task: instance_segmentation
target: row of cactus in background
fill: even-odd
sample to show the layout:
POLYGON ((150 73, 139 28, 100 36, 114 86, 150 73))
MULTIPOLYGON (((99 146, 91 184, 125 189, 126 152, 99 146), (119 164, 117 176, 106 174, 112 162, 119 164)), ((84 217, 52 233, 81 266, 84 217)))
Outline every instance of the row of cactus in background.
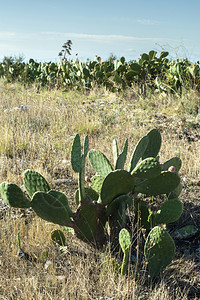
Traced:
POLYGON ((103 86, 112 91, 119 91, 135 84, 139 86, 141 93, 145 92, 147 88, 154 90, 169 92, 176 92, 181 93, 183 87, 187 88, 191 88, 199 90, 200 86, 200 66, 199 62, 193 63, 186 59, 174 61, 167 59, 169 52, 163 52, 157 57, 157 52, 153 50, 148 53, 143 53, 138 61, 134 61, 126 62, 124 56, 117 60, 102 61, 100 57, 96 57, 92 62, 88 59, 85 63, 77 59, 69 61, 65 59, 57 63, 52 62, 46 63, 39 63, 30 58, 29 63, 18 61, 6 61, 0 64, 0 77, 5 78, 8 82, 17 81, 27 84, 35 83, 41 86, 70 88, 89 89, 95 86, 103 86))
POLYGON ((182 204, 178 198, 182 188, 178 172, 181 166, 181 159, 175 156, 161 165, 158 155, 161 145, 161 135, 157 129, 153 129, 138 142, 131 156, 127 171, 125 170, 128 148, 128 141, 126 139, 122 152, 120 153, 117 141, 113 139, 113 165, 103 153, 93 149, 89 151, 89 139, 86 135, 82 148, 80 136, 77 134, 74 139, 71 152, 71 162, 72 168, 78 175, 78 189, 75 194, 75 201, 78 208, 75 212, 70 208, 68 198, 62 192, 51 189, 48 183, 42 175, 32 170, 26 170, 23 175, 23 180, 27 195, 15 184, 6 182, 1 183, 0 190, 2 197, 11 207, 24 208, 32 207, 38 216, 46 221, 58 224, 64 229, 72 228, 79 239, 99 247, 110 241, 111 246, 121 245, 125 256, 123 261, 122 274, 126 273, 130 245, 129 236, 126 232, 127 208, 134 211, 135 216, 133 222, 136 229, 144 228, 149 231, 144 248, 144 254, 148 264, 150 274, 153 278, 170 263, 175 253, 175 246, 173 240, 167 231, 163 229, 163 225, 178 220, 182 213, 182 204), (157 212, 153 212, 145 199, 144 195, 153 196, 166 194, 165 199, 157 212), (87 156, 95 173, 91 180, 85 176, 85 165, 87 156))

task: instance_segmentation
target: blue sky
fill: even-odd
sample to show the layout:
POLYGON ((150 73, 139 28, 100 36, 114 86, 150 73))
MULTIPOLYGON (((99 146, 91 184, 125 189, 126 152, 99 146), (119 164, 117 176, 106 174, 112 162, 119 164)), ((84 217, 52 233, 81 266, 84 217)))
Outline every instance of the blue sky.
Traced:
POLYGON ((199 15, 200 9, 200 1, 196 0, 172 0, 165 1, 159 0, 144 0, 138 1, 132 0, 125 0, 121 1, 117 0, 86 1, 42 0, 27 1, 21 0, 2 1, 0 8, 0 62, 4 56, 15 55, 17 56, 22 55, 27 59, 32 58, 38 61, 59 61, 58 54, 64 44, 68 39, 72 39, 72 59, 77 52, 79 59, 84 60, 87 58, 93 59, 96 54, 105 59, 112 53, 118 57, 125 56, 126 60, 137 59, 140 54, 152 50, 162 51, 163 49, 169 51, 172 58, 183 57, 187 57, 191 60, 195 61, 200 60, 200 19, 199 15))

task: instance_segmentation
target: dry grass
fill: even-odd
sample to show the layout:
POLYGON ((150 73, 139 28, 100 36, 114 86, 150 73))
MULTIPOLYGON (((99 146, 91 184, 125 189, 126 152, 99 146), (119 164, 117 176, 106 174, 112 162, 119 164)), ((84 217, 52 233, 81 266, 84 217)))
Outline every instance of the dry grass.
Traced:
MULTIPOLYGON (((28 168, 38 171, 44 175, 53 187, 66 192, 73 206, 73 193, 76 187, 76 177, 73 173, 70 166, 70 151, 73 138, 77 132, 83 136, 88 133, 90 140, 90 148, 95 148, 103 152, 112 159, 111 149, 112 139, 117 138, 121 148, 125 138, 129 138, 129 155, 139 139, 151 129, 155 127, 161 131, 163 142, 159 158, 164 161, 175 155, 179 155, 183 162, 181 176, 191 188, 187 192, 188 199, 192 201, 192 189, 199 179, 200 161, 199 132, 199 123, 200 117, 198 113, 200 97, 194 93, 186 94, 182 100, 174 96, 158 95, 152 95, 145 99, 138 95, 133 88, 124 95, 118 95, 107 93, 104 89, 94 90, 89 93, 37 90, 33 87, 26 89, 16 84, 6 84, 0 81, 0 182, 7 181, 22 185, 22 172, 28 168), (73 182, 58 186, 54 181, 59 178, 70 178, 73 182), (27 110, 14 109, 22 105, 28 106, 27 110)), ((1 218, 0 245, 0 299, 126 299, 182 299, 195 298, 196 289, 200 288, 198 281, 198 269, 195 257, 185 258, 178 252, 174 261, 157 280, 151 281, 147 274, 145 263, 140 263, 136 278, 133 264, 127 277, 120 276, 117 271, 117 260, 112 257, 108 248, 101 252, 88 246, 69 234, 66 234, 69 253, 63 254, 53 247, 49 237, 50 232, 58 227, 39 219, 33 212, 29 215, 25 212, 19 211, 17 218, 16 210, 10 209, 1 218), (19 231, 23 250, 33 257, 37 258, 35 263, 18 258, 17 234, 19 231), (51 263, 48 268, 41 256, 42 251, 48 251, 49 255, 48 259, 51 263)), ((88 164, 86 169, 89 175, 91 170, 88 164)), ((195 193, 196 200, 199 196, 199 190, 195 193)), ((187 202, 183 194, 181 199, 187 202)))

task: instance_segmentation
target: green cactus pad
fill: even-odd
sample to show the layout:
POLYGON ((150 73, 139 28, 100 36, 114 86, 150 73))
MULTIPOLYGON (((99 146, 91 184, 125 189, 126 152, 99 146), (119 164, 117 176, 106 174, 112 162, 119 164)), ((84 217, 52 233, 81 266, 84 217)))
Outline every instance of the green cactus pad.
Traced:
POLYGON ((6 182, 2 182, 0 186, 0 193, 2 197, 2 198, 6 203, 12 207, 19 208, 27 208, 31 206, 31 203, 27 198, 23 192, 16 184, 6 182))
POLYGON ((163 165, 163 171, 167 171, 170 166, 174 166, 175 168, 175 172, 178 173, 182 165, 182 162, 180 158, 178 157, 174 157, 166 161, 163 165))
MULTIPOLYGON (((128 148, 128 139, 125 140, 127 141, 125 141, 122 153, 118 155, 116 159, 115 158, 114 156, 114 163, 115 169, 124 169, 124 167, 126 160, 128 148)), ((114 144, 113 147, 114 148, 114 144)), ((114 149, 112 150, 114 151, 114 149)), ((118 151, 117 152, 118 154, 118 151)))
POLYGON ((85 241, 90 242, 97 242, 101 243, 104 238, 105 238, 104 233, 104 228, 106 220, 105 212, 105 208, 99 204, 97 203, 83 203, 78 209, 74 217, 75 228, 75 232, 79 238, 85 241))
POLYGON ((66 232, 71 234, 74 235, 75 233, 74 229, 72 227, 62 226, 61 227, 62 229, 66 231, 66 232))
POLYGON ((144 248, 144 254, 147 261, 148 265, 149 272, 151 277, 154 277, 158 275, 166 266, 170 264, 175 254, 175 245, 173 240, 169 233, 165 231, 165 230, 158 226, 155 226, 150 232, 147 237, 146 242, 144 248))
POLYGON ((123 194, 129 193, 134 187, 135 180, 133 176, 128 172, 124 170, 118 170, 111 172, 105 179, 103 183, 100 195, 102 203, 108 203, 114 199, 115 198, 123 194))
POLYGON ((115 167, 116 171, 118 169, 124 169, 125 162, 126 160, 126 155, 125 157, 124 153, 122 153, 118 156, 115 167))
POLYGON ((173 191, 168 194, 168 198, 170 199, 177 198, 181 193, 183 187, 181 183, 179 183, 179 184, 173 191))
POLYGON ((84 157, 85 159, 88 153, 89 147, 89 139, 88 135, 85 136, 84 145, 84 157))
POLYGON ((72 217, 73 215, 74 214, 69 206, 68 198, 67 198, 65 194, 59 191, 54 190, 50 190, 49 192, 48 190, 48 194, 49 194, 59 200, 61 200, 63 204, 64 204, 68 211, 69 217, 72 217))
POLYGON ((31 199, 35 192, 39 191, 48 192, 50 189, 50 187, 48 183, 44 177, 39 173, 35 171, 31 170, 26 170, 23 174, 23 179, 24 185, 28 194, 31 199))
POLYGON ((146 229, 149 229, 153 227, 155 223, 154 219, 155 219, 154 215, 150 208, 148 206, 143 200, 137 198, 135 199, 134 200, 134 209, 135 215, 134 224, 138 224, 139 228, 142 227, 146 229))
POLYGON ((43 219, 50 222, 61 225, 67 225, 67 223, 70 223, 70 219, 68 211, 68 204, 66 204, 66 201, 62 199, 58 199, 54 197, 48 193, 42 192, 36 192, 33 197, 31 203, 32 207, 38 216, 43 219))
MULTIPOLYGON (((96 191, 91 188, 85 188, 85 191, 86 197, 92 201, 97 201, 99 197, 99 195, 96 191)), ((75 201, 77 206, 78 206, 80 202, 79 195, 79 190, 76 190, 75 195, 75 201)))
POLYGON ((158 224, 166 224, 171 223, 177 221, 180 217, 182 213, 183 209, 183 205, 182 205, 181 201, 176 198, 174 199, 169 199, 162 204, 160 208, 160 209, 155 216, 155 222, 158 224))
POLYGON ((136 146, 132 155, 129 165, 129 172, 132 172, 133 170, 136 166, 140 159, 143 155, 148 145, 149 139, 149 137, 148 136, 144 136, 144 137, 140 139, 140 140, 136 146))
POLYGON ((158 154, 160 150, 161 144, 162 141, 160 132, 156 129, 152 129, 147 135, 149 138, 148 146, 147 147, 143 155, 142 154, 142 159, 144 159, 148 157, 156 157, 158 154))
POLYGON ((50 237, 51 235, 51 240, 53 241, 54 245, 64 246, 65 244, 66 239, 65 238, 64 234, 61 230, 57 229, 57 230, 52 231, 50 237))
POLYGON ((73 142, 71 152, 71 165, 74 172, 79 173, 81 170, 82 159, 81 150, 81 143, 79 134, 76 134, 76 135, 73 142))
POLYGON ((93 190, 94 190, 99 194, 100 194, 102 186, 104 179, 104 177, 97 175, 96 175, 92 177, 90 181, 90 185, 93 190))
POLYGON ((121 169, 124 169, 124 165, 126 161, 127 154, 128 150, 128 139, 126 139, 124 145, 123 149, 121 154, 124 156, 124 163, 121 169))
POLYGON ((173 237, 176 239, 186 239, 190 238, 195 235, 198 231, 198 228, 196 226, 192 225, 189 225, 185 226, 175 231, 173 237))
POLYGON ((105 155, 101 152, 97 150, 92 150, 94 149, 90 150, 88 156, 90 163, 92 167, 97 173, 99 175, 105 178, 109 173, 113 171, 113 169, 109 161, 105 155))
POLYGON ((116 139, 113 139, 113 145, 112 143, 113 148, 112 146, 113 150, 113 156, 114 166, 116 166, 117 159, 119 155, 119 153, 118 144, 116 139))
POLYGON ((144 178, 149 179, 158 176, 161 172, 161 166, 157 159, 153 157, 149 157, 140 162, 140 164, 133 170, 131 174, 135 176, 140 178, 144 178))
POLYGON ((129 251, 131 244, 131 237, 129 231, 127 229, 123 228, 123 230, 122 228, 119 234, 119 242, 122 249, 125 254, 128 250, 129 251))
POLYGON ((106 214, 107 216, 114 215, 117 211, 121 202, 124 202, 125 204, 126 209, 128 205, 131 206, 133 201, 131 196, 126 195, 122 195, 114 199, 113 200, 107 207, 106 212, 106 214))
POLYGON ((119 233, 119 242, 123 252, 124 252, 124 255, 121 270, 121 275, 125 275, 127 271, 128 267, 129 257, 129 250, 131 246, 131 237, 129 232, 124 227, 119 233))
POLYGON ((148 195, 154 195, 167 194, 174 190, 179 184, 180 183, 180 179, 178 175, 172 172, 166 171, 162 172, 161 173, 161 174, 156 177, 149 179, 146 180, 141 183, 140 183, 135 187, 135 191, 138 192, 148 195))

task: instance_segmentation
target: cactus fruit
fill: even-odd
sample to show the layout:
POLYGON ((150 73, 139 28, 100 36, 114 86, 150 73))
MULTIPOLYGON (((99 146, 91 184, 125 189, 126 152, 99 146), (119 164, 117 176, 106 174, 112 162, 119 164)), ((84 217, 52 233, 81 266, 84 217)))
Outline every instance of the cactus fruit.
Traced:
POLYGON ((167 171, 174 172, 176 171, 174 166, 171 166, 167 169, 169 170, 167 171))
POLYGON ((175 254, 175 245, 173 240, 169 233, 165 231, 165 230, 158 226, 155 226, 150 232, 147 237, 144 248, 144 254, 147 261, 148 265, 149 272, 151 277, 154 277, 158 275, 166 266, 170 264, 175 254))
POLYGON ((163 171, 165 171, 170 170, 168 169, 172 166, 174 166, 176 174, 177 173, 178 173, 181 167, 182 163, 180 158, 178 157, 174 157, 166 161, 163 165, 163 171))
POLYGON ((174 199, 169 199, 162 204, 160 208, 160 209, 155 216, 155 222, 158 224, 164 224, 171 223, 177 221, 180 217, 182 213, 183 209, 183 205, 182 205, 181 201, 176 198, 174 199))
POLYGON ((121 247, 124 254, 121 270, 121 275, 125 275, 127 271, 128 267, 129 257, 129 253, 131 245, 131 240, 130 233, 124 228, 120 230, 119 237, 119 242, 121 247))
POLYGON ((17 208, 27 208, 31 206, 31 203, 20 188, 15 184, 6 182, 2 182, 0 186, 0 192, 4 201, 11 206, 17 208))
POLYGON ((39 173, 35 171, 31 170, 26 170, 23 174, 23 179, 24 185, 28 194, 31 199, 35 192, 39 191, 48 192, 50 189, 50 187, 48 183, 44 177, 39 173))
POLYGON ((86 183, 90 183, 90 177, 89 176, 85 176, 85 181, 86 183))

